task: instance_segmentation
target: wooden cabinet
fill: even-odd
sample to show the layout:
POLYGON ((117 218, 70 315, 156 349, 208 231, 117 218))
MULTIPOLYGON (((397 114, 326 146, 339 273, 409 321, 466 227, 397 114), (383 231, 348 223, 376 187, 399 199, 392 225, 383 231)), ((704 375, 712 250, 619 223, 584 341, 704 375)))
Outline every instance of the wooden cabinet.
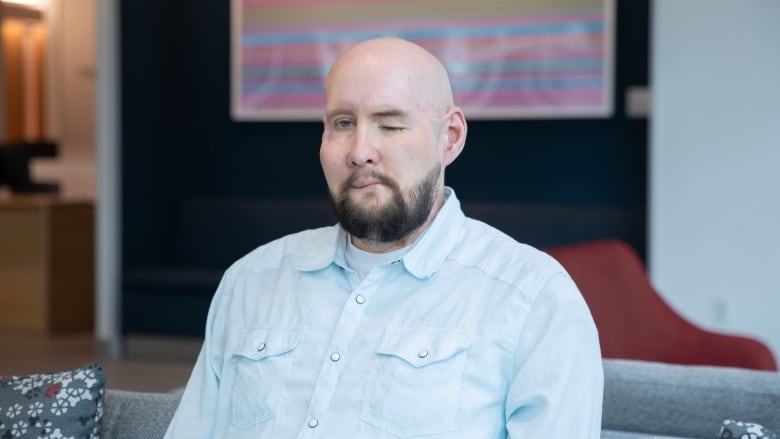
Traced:
POLYGON ((0 200, 0 331, 14 330, 43 333, 89 330, 93 330, 94 312, 94 209, 91 202, 65 201, 53 197, 33 196, 14 196, 0 200))

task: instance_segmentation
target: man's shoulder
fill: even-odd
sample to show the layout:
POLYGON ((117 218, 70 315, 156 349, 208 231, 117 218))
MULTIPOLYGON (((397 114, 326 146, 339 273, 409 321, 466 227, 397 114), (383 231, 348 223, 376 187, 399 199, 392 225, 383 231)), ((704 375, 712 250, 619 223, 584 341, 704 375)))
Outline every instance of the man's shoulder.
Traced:
POLYGON ((332 257, 335 247, 338 226, 328 226, 319 228, 305 230, 281 237, 259 246, 239 259, 231 265, 228 271, 258 271, 276 268, 285 263, 300 264, 310 263, 323 258, 332 257))
POLYGON ((464 227, 463 238, 450 256, 460 264, 479 269, 488 276, 504 283, 514 285, 526 293, 532 293, 541 288, 552 276, 566 272, 559 262, 546 253, 530 245, 519 242, 505 233, 485 223, 475 219, 467 218, 464 227))

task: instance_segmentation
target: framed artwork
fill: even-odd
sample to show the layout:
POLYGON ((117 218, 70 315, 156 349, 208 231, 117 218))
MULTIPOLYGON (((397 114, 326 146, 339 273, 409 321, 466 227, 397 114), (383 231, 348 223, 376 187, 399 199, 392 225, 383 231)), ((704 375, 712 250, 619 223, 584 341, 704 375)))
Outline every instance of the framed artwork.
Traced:
POLYGON ((413 41, 428 49, 442 60, 450 73, 456 105, 461 106, 469 119, 609 117, 613 112, 614 0, 235 0, 231 0, 231 97, 232 115, 235 120, 320 120, 324 111, 324 78, 335 59, 354 43, 373 37, 392 35, 413 41))

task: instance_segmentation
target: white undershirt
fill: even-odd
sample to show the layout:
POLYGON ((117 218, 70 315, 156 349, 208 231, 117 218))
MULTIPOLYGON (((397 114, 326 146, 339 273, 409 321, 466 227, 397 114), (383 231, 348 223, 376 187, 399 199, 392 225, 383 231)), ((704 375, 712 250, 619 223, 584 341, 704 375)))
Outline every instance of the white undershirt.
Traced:
POLYGON ((345 261, 348 267, 356 272, 361 280, 376 266, 393 262, 401 259, 411 248, 413 244, 391 252, 385 253, 375 253, 362 250, 354 246, 349 236, 347 236, 347 245, 345 253, 345 261))

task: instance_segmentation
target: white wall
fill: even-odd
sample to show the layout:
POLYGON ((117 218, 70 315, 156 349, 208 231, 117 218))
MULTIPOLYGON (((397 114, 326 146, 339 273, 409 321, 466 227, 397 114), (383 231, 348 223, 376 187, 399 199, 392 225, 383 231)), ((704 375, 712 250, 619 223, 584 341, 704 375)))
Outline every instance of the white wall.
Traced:
POLYGON ((780 359, 780 26, 780 0, 655 0, 652 6, 651 63, 652 106, 649 165, 649 267, 654 284, 676 309, 703 326, 728 332, 755 336, 767 342, 780 359))

